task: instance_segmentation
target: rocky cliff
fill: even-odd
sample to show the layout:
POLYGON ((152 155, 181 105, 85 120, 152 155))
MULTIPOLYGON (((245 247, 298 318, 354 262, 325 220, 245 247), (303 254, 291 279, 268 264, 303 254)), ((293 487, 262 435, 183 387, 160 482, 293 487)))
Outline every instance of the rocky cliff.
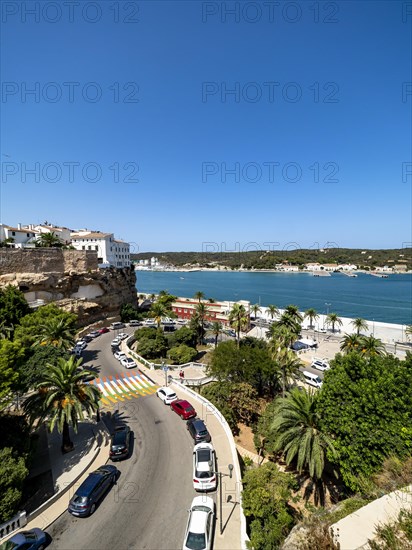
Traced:
POLYGON ((121 306, 127 303, 137 306, 136 287, 136 277, 133 267, 120 269, 114 268, 98 269, 97 264, 97 253, 90 251, 81 251, 54 249, 27 249, 23 250, 9 249, 1 249, 0 254, 0 288, 9 284, 17 286, 25 295, 26 299, 30 302, 41 300, 47 303, 53 301, 66 310, 77 314, 79 318, 79 325, 84 326, 109 317, 116 317, 119 313, 121 306))

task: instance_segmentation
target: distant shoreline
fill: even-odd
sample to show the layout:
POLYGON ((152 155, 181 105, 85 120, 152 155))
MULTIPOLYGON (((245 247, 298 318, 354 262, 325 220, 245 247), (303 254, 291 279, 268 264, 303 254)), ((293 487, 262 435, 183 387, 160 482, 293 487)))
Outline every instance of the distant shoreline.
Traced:
POLYGON ((346 275, 350 273, 359 274, 359 273, 368 275, 375 273, 385 275, 411 275, 412 271, 370 271, 362 270, 340 271, 329 271, 321 270, 317 271, 301 270, 288 270, 266 269, 234 269, 230 268, 226 269, 212 268, 206 268, 202 267, 196 268, 181 268, 177 267, 160 269, 135 266, 135 271, 153 272, 160 273, 177 272, 183 273, 206 272, 231 273, 239 272, 240 273, 268 273, 291 274, 299 274, 328 276, 324 274, 342 274, 346 275))

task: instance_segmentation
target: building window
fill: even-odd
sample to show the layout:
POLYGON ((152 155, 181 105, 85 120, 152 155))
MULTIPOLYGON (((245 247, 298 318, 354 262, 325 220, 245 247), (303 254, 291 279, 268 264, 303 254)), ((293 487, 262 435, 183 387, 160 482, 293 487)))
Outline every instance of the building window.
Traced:
POLYGON ((90 244, 88 247, 88 250, 91 250, 92 248, 90 244))
POLYGON ((95 250, 98 251, 98 247, 99 246, 95 245, 95 250))
POLYGON ((82 249, 83 250, 85 250, 85 246, 83 244, 82 249))
POLYGON ((12 236, 15 236, 15 231, 12 231, 12 236))

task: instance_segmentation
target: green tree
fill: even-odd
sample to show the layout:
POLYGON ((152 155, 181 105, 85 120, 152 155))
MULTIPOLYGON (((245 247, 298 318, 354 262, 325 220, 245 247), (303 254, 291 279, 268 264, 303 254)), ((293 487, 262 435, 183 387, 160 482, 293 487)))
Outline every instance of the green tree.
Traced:
POLYGON ((293 462, 300 473, 306 471, 315 484, 322 480, 324 474, 327 452, 332 456, 336 456, 336 452, 331 438, 321 428, 321 420, 316 407, 317 395, 314 391, 303 389, 293 388, 284 399, 276 398, 273 421, 271 427, 275 441, 275 451, 282 451, 285 457, 286 462, 289 466, 293 462))
POLYGON ((70 317, 55 317, 46 320, 45 322, 39 325, 34 335, 35 339, 33 346, 52 346, 68 351, 73 345, 75 340, 74 338, 76 330, 70 317))
POLYGON ((136 352, 141 355, 147 359, 154 359, 158 358, 165 357, 168 350, 168 342, 167 340, 161 331, 158 331, 155 338, 140 338, 136 348, 136 352))
POLYGON ((246 471, 243 480, 242 502, 244 512, 250 523, 250 546, 255 550, 271 550, 279 548, 295 523, 293 512, 287 503, 292 497, 292 490, 297 488, 296 482, 291 474, 284 474, 274 463, 268 463, 257 468, 246 471))
POLYGON ((193 348, 189 347, 184 344, 181 344, 178 346, 170 349, 167 354, 169 358, 177 364, 183 364, 188 363, 194 360, 197 355, 197 350, 193 348))
POLYGON ((27 350, 34 344, 42 330, 41 327, 46 324, 51 323, 57 319, 62 319, 61 329, 66 328, 70 333, 75 334, 77 322, 77 316, 62 310, 54 304, 49 304, 39 308, 35 311, 21 318, 20 323, 16 328, 14 336, 14 341, 18 342, 20 346, 27 350))
POLYGON ((9 285, 0 290, 0 326, 5 337, 12 339, 13 335, 14 327, 19 324, 21 319, 31 311, 25 298, 23 293, 19 289, 11 285, 9 285))
POLYGON ((362 330, 368 330, 368 325, 366 321, 364 319, 360 318, 356 318, 351 321, 352 326, 356 329, 356 333, 359 337, 361 329, 362 330))
POLYGON ((57 365, 50 365, 44 374, 42 380, 37 383, 34 393, 25 399, 23 408, 31 423, 37 420, 41 422, 47 421, 51 432, 56 425, 60 434, 62 432, 62 453, 70 450, 74 447, 70 437, 69 427, 71 424, 76 432, 79 421, 84 419, 84 412, 90 414, 98 410, 101 393, 97 386, 84 383, 92 372, 86 369, 80 369, 82 360, 76 360, 73 355, 68 361, 59 357, 57 365))
POLYGON ((240 334, 241 330, 245 330, 249 323, 249 317, 244 306, 237 303, 233 305, 232 309, 229 314, 229 323, 232 328, 236 331, 238 348, 240 341, 240 334))
POLYGON ((224 417, 233 433, 236 434, 240 432, 237 425, 238 419, 235 413, 229 405, 229 397, 231 393, 231 384, 222 384, 218 382, 213 382, 201 388, 201 395, 212 403, 224 417))
POLYGON ((320 318, 315 308, 310 308, 306 310, 304 314, 304 318, 308 318, 310 323, 309 327, 312 328, 313 328, 314 325, 313 322, 320 318))
POLYGON ((356 351, 360 352, 362 348, 362 338, 357 334, 345 334, 342 340, 341 339, 340 350, 346 354, 351 352, 356 351))
POLYGON ((250 309, 254 316, 255 320, 257 319, 257 314, 261 312, 261 308, 259 304, 255 304, 251 306, 250 309))
POLYGON ((200 291, 198 291, 194 294, 194 298, 198 300, 199 304, 205 297, 205 296, 204 292, 200 291))
POLYGON ((52 231, 53 232, 43 233, 37 237, 36 242, 36 246, 41 247, 55 247, 62 248, 64 243, 63 243, 56 233, 52 231))
POLYGON ((137 309, 130 304, 125 304, 121 305, 120 316, 122 322, 128 322, 131 320, 138 320, 141 315, 137 309))
POLYGON ((338 354, 333 361, 331 370, 326 372, 322 389, 318 394, 317 412, 321 420, 321 429, 334 439, 334 445, 338 453, 335 462, 339 467, 344 482, 348 488, 354 491, 361 490, 362 481, 380 468, 385 458, 391 455, 401 458, 411 454, 412 406, 412 355, 403 361, 391 355, 364 357, 356 351, 345 356, 338 354))
POLYGON ((17 513, 22 495, 22 487, 24 479, 27 477, 28 471, 26 467, 24 456, 17 457, 11 448, 5 448, 0 449, 0 523, 10 520, 17 513))
POLYGON ((212 324, 212 326, 211 330, 215 338, 215 348, 217 347, 218 339, 223 330, 223 328, 222 324, 218 321, 214 321, 212 324))
POLYGON ((63 349, 48 345, 44 346, 38 346, 34 348, 31 355, 25 361, 20 363, 18 370, 20 376, 19 381, 19 391, 24 393, 35 386, 39 382, 41 381, 43 375, 47 370, 49 365, 57 365, 59 357, 68 360, 70 356, 68 352, 63 349))
POLYGON ((160 325, 163 317, 165 317, 169 316, 171 312, 170 308, 167 307, 167 305, 159 301, 153 303, 150 309, 150 310, 149 314, 154 318, 157 324, 158 330, 160 327, 160 325))
POLYGON ((361 338, 361 352, 364 356, 368 357, 377 356, 381 356, 386 353, 384 345, 381 340, 374 337, 375 336, 369 335, 371 336, 361 338))
POLYGON ((300 359, 289 349, 284 347, 280 347, 276 341, 273 341, 271 346, 272 354, 272 358, 275 364, 280 369, 282 380, 282 393, 285 398, 286 386, 292 383, 294 378, 299 374, 300 369, 303 365, 300 359))
POLYGON ((206 304, 200 301, 195 307, 195 312, 193 318, 193 328, 197 327, 198 337, 198 343, 201 344, 203 340, 205 332, 204 326, 206 317, 208 313, 208 309, 206 304))
POLYGON ((273 321, 273 318, 279 314, 279 312, 278 308, 274 305, 271 304, 267 306, 267 311, 273 321))
POLYGON ((197 332, 189 327, 185 326, 172 333, 167 336, 170 348, 180 344, 184 344, 195 349, 197 340, 197 332))
POLYGON ((13 400, 13 391, 15 390, 19 380, 18 366, 23 354, 23 350, 15 343, 8 340, 0 340, 0 410, 2 410, 13 400))
POLYGON ((326 318, 325 322, 326 326, 332 326, 332 332, 335 332, 335 325, 340 326, 342 325, 342 321, 338 316, 336 313, 329 313, 326 317, 326 318))
POLYGON ((301 324, 303 317, 299 310, 298 306, 294 305, 289 305, 285 308, 284 313, 285 315, 285 313, 291 317, 299 324, 301 324))

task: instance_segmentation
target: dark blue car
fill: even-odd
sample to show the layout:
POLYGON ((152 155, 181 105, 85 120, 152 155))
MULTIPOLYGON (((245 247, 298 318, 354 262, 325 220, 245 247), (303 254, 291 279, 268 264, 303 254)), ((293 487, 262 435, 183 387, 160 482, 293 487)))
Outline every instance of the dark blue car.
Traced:
POLYGON ((97 503, 107 491, 116 481, 118 473, 117 468, 111 465, 103 465, 95 471, 89 474, 86 480, 79 487, 69 503, 68 510, 73 516, 84 517, 93 514, 96 508, 97 503))
POLYGON ((15 550, 42 550, 46 548, 47 538, 45 532, 38 528, 33 529, 19 532, 9 539, 7 543, 8 544, 7 548, 15 550))

